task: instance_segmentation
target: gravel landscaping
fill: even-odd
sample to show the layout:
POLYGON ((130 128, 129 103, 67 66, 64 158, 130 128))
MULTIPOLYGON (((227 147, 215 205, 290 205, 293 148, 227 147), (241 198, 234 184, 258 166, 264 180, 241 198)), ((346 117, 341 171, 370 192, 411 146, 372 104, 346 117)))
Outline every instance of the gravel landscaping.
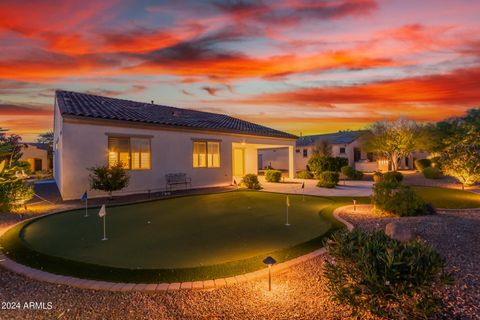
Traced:
POLYGON ((431 245, 446 259, 448 270, 454 275, 455 283, 442 293, 444 304, 441 318, 448 319, 480 319, 480 264, 480 214, 480 210, 439 210, 439 214, 430 216, 410 217, 399 218, 373 215, 366 207, 362 207, 356 212, 342 213, 341 217, 352 223, 357 227, 364 230, 371 230, 384 229, 386 224, 393 221, 398 221, 412 229, 414 233, 431 245))
MULTIPOLYGON (((60 285, 53 285, 32 280, 0 268, 0 302, 20 302, 22 310, 0 310, 0 319, 181 319, 350 319, 349 307, 337 305, 331 301, 323 275, 324 257, 318 257, 305 263, 296 266, 281 275, 274 275, 273 292, 268 291, 267 279, 258 280, 210 291, 197 291, 185 290, 161 293, 119 292, 107 292, 78 289, 60 285), (44 302, 46 309, 48 301, 52 303, 51 310, 36 310, 23 308, 25 302, 44 302)), ((420 237, 433 246, 446 258, 449 270, 453 272, 456 283, 443 293, 444 307, 439 319, 478 319, 480 315, 478 304, 480 300, 480 258, 478 254, 480 250, 480 209, 467 211, 445 211, 433 216, 401 218, 402 223, 408 224, 420 237)), ((365 206, 360 206, 355 213, 341 213, 342 217, 351 222, 357 227, 369 230, 383 228, 389 222, 398 218, 373 216, 365 206)))

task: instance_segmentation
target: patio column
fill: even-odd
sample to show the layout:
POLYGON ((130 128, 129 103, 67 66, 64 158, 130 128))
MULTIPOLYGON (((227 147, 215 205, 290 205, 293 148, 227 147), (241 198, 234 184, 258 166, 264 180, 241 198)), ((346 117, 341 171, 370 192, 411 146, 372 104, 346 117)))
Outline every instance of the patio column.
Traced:
POLYGON ((294 146, 289 146, 288 149, 288 154, 289 162, 288 160, 289 170, 289 177, 290 179, 294 179, 295 177, 295 173, 294 154, 294 146))

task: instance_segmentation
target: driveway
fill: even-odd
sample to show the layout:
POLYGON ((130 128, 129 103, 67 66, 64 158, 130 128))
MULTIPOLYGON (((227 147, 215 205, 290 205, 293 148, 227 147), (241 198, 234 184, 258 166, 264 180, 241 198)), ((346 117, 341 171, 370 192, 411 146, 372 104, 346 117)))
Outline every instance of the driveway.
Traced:
POLYGON ((263 188, 262 191, 281 193, 293 193, 320 196, 334 196, 357 197, 366 197, 372 195, 373 181, 341 181, 337 187, 332 189, 316 187, 317 180, 313 180, 289 179, 285 178, 284 182, 280 183, 274 183, 266 182, 264 177, 260 175, 259 180, 263 188), (301 187, 303 182, 305 182, 305 187, 302 191, 301 187))

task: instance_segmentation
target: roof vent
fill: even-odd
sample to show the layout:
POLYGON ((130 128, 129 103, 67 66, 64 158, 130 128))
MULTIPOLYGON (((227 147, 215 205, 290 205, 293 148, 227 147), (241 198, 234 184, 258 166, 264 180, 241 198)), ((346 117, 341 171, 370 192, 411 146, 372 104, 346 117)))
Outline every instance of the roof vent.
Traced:
POLYGON ((154 100, 151 100, 151 104, 154 104, 154 100))
POLYGON ((172 114, 174 117, 179 117, 181 114, 181 112, 179 111, 173 111, 172 114))

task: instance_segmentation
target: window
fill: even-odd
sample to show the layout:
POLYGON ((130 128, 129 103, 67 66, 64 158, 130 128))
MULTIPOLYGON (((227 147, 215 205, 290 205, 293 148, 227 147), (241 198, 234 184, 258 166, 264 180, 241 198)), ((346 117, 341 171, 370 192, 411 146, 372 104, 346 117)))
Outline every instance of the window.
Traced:
POLYGON ((341 154, 345 154, 346 152, 346 148, 344 147, 340 147, 340 152, 341 154))
POLYGON ((296 149, 296 153, 300 153, 300 149, 296 149))
POLYGON ((108 160, 109 166, 113 166, 120 162, 125 169, 139 170, 151 168, 150 163, 150 139, 142 138, 118 137, 114 137, 110 136, 108 139, 108 147, 109 153, 108 160))
POLYGON ((303 149, 303 157, 306 158, 308 157, 308 149, 303 149))
POLYGON ((216 168, 220 167, 220 142, 206 141, 193 141, 193 168, 204 168, 208 167, 212 168, 216 168))

